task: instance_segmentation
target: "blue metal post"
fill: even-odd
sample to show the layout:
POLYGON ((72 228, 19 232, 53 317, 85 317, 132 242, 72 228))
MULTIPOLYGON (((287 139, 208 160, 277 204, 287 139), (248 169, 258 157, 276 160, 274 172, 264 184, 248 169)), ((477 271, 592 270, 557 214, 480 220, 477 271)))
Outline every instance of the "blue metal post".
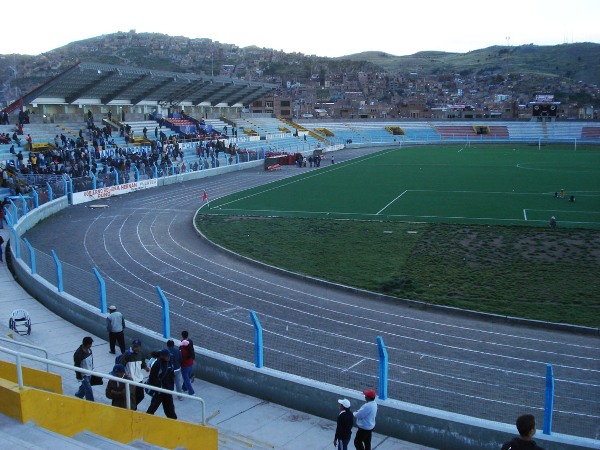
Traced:
POLYGON ((60 262, 54 250, 52 248, 51 252, 55 263, 56 268, 57 286, 57 291, 59 292, 63 292, 63 282, 62 267, 60 262))
POLYGON ((94 173, 90 172, 90 173, 92 177, 92 188, 93 190, 97 189, 97 179, 94 173))
POLYGON ((68 185, 67 180, 63 178, 63 189, 64 195, 68 197, 68 185))
POLYGON ((162 304, 163 308, 163 338, 170 338, 170 326, 169 307, 169 303, 159 286, 156 286, 156 289, 162 304))
POLYGON ((73 185, 73 181, 71 177, 68 178, 69 187, 69 191, 70 197, 69 195, 70 202, 71 204, 72 195, 74 192, 73 185))
POLYGON ((135 173, 134 178, 137 183, 139 180, 139 171, 137 167, 137 166, 134 165, 134 171, 135 173))
POLYGON ((13 219, 14 223, 18 222, 19 215, 18 214, 18 210, 15 203, 14 202, 10 197, 9 199, 9 203, 11 204, 13 211, 13 219))
POLYGON ((388 384, 388 356, 386 347, 381 336, 377 336, 377 343, 379 355, 379 384, 378 395, 381 400, 387 400, 388 384))
POLYGON ((19 192, 19 196, 22 202, 22 209, 23 215, 24 217, 27 213, 27 204, 26 200, 22 194, 20 193, 19 192))
POLYGON ((553 408, 554 398, 554 381, 553 368, 551 364, 547 364, 546 373, 546 385, 545 396, 544 413, 543 434, 550 435, 552 432, 553 408))
POLYGON ((12 215, 7 207, 4 207, 3 206, 5 219, 9 227, 14 225, 14 221, 12 215))
POLYGON ((23 240, 28 248, 29 249, 30 259, 30 268, 31 274, 36 274, 35 252, 35 250, 27 239, 28 238, 23 238, 23 240))
POLYGON ((20 257, 20 238, 16 230, 12 224, 11 226, 11 230, 13 234, 14 243, 15 255, 18 260, 20 257))
POLYGON ((154 174, 154 178, 158 178, 158 169, 156 164, 155 162, 153 166, 154 174))
POLYGON ((34 208, 38 208, 39 206, 39 197, 37 192, 33 187, 32 189, 32 193, 34 200, 34 208))
POLYGON ((264 366, 263 351, 263 338, 262 327, 256 315, 253 310, 250 310, 250 316, 253 323, 254 329, 254 339, 255 343, 254 347, 255 365, 257 368, 261 368, 264 366))
POLYGON ((119 181, 119 176, 118 171, 115 170, 114 172, 115 176, 115 184, 116 186, 120 184, 119 181))
POLYGON ((48 200, 51 201, 53 200, 53 191, 50 184, 47 182, 46 181, 47 190, 48 188, 48 193, 49 197, 48 200))
POLYGON ((103 314, 107 312, 106 289, 105 283, 101 275, 97 269, 98 268, 94 267, 93 271, 98 281, 99 285, 100 306, 100 310, 103 314))

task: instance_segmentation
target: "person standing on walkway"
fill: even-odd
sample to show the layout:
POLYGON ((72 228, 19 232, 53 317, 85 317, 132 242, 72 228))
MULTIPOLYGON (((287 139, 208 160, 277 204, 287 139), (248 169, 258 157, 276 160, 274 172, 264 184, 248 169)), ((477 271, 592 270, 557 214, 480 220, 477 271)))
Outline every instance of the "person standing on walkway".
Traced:
MULTIPOLYGON (((173 365, 170 361, 170 352, 167 348, 160 351, 160 357, 153 365, 150 372, 148 383, 150 385, 172 391, 174 388, 174 369, 173 365)), ((150 405, 146 413, 153 415, 161 404, 166 417, 173 419, 177 419, 173 401, 173 395, 161 392, 154 392, 150 405)))
POLYGON ((193 369, 194 359, 193 352, 193 348, 188 340, 183 340, 180 345, 181 355, 182 360, 181 363, 181 369, 183 380, 183 390, 186 391, 190 395, 194 395, 195 393, 191 383, 191 377, 193 369))
POLYGON ((371 444, 372 432, 375 426, 375 422, 377 411, 377 405, 375 401, 376 393, 374 390, 367 390, 363 392, 365 399, 365 403, 361 406, 359 410, 354 413, 354 417, 356 418, 356 425, 358 429, 354 441, 354 443, 356 450, 371 450, 371 444))
MULTIPOLYGON (((90 370, 94 370, 92 350, 91 349, 93 340, 89 335, 83 338, 82 343, 75 352, 73 356, 75 366, 83 369, 90 370)), ((82 400, 85 397, 85 400, 94 401, 94 397, 92 387, 90 381, 91 375, 78 372, 76 372, 76 378, 81 382, 79 389, 74 395, 82 400)))
MULTIPOLYGON (((149 372, 149 368, 146 364, 145 359, 141 353, 141 348, 142 344, 140 339, 134 339, 131 344, 131 348, 123 354, 119 361, 119 363, 125 366, 127 376, 128 376, 134 381, 138 383, 143 383, 144 379, 143 371, 149 372)), ((136 397, 136 408, 144 398, 144 388, 139 386, 135 386, 136 397)))
MULTIPOLYGON (((174 341, 171 339, 167 341, 167 348, 170 353, 170 360, 173 365, 174 369, 175 388, 178 393, 182 393, 183 379, 181 369, 181 351, 175 347, 174 341)), ((178 396, 178 400, 183 400, 184 397, 178 396)))
POLYGON ((350 401, 347 399, 340 399, 338 402, 340 411, 337 418, 337 425, 333 443, 337 450, 348 450, 348 444, 351 438, 353 422, 353 415, 350 409, 350 401))
POLYGON ((109 339, 110 353, 115 355, 115 344, 118 342, 121 354, 124 354, 126 349, 124 339, 125 320, 122 314, 118 311, 116 306, 112 305, 109 308, 109 314, 106 319, 107 323, 107 330, 109 334, 109 339))
MULTIPOLYGON (((127 408, 126 397, 126 383, 114 380, 109 380, 105 392, 107 398, 112 400, 111 401, 112 406, 123 408, 127 408)), ((124 379, 131 380, 125 373, 125 367, 121 364, 115 364, 112 371, 111 370, 110 375, 124 379)), ((130 409, 136 410, 135 387, 130 385, 130 409)))
MULTIPOLYGON (((189 339, 189 334, 187 330, 183 330, 181 333, 182 339, 181 337, 182 342, 183 340, 187 340, 189 344, 188 349, 189 350, 191 355, 191 359, 195 361, 195 356, 194 343, 190 337, 189 339)), ((192 383, 194 382, 194 378, 193 369, 192 372, 190 376, 190 382, 192 383)), ((184 390, 186 390, 185 387, 184 385, 184 390)))

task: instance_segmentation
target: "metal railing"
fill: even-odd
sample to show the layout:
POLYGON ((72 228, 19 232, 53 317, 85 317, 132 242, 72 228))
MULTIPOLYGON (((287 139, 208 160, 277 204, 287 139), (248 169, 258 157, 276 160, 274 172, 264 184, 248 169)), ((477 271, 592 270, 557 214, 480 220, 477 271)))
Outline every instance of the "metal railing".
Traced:
MULTIPOLYGON (((2 337, 0 337, 0 341, 6 342, 12 344, 20 345, 29 348, 37 350, 44 352, 46 360, 47 358, 48 360, 48 354, 47 350, 41 347, 21 342, 17 341, 16 340, 2 337)), ((49 370, 49 366, 47 362, 46 364, 46 372, 50 371, 49 370)))
MULTIPOLYGON (((19 389, 23 389, 25 385, 23 379, 23 366, 22 359, 26 359, 47 364, 76 372, 99 377, 120 382, 126 384, 126 408, 131 409, 130 386, 139 387, 167 394, 173 395, 174 391, 161 388, 147 384, 121 378, 95 371, 85 369, 39 357, 11 350, 4 347, 0 347, 0 351, 14 356, 16 361, 17 380, 19 389)), ((200 402, 202 414, 201 424, 206 426, 206 407, 205 402, 202 398, 181 393, 176 393, 183 398, 191 399, 200 402)))

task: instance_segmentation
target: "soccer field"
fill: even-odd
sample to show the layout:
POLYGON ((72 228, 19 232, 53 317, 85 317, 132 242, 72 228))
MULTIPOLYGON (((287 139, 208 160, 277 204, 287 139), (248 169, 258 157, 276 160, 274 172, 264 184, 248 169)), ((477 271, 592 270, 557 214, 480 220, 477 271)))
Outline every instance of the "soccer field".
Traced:
POLYGON ((331 166, 328 161, 317 171, 298 169, 298 176, 211 201, 210 213, 250 216, 302 217, 391 221, 548 226, 550 217, 555 216, 560 227, 600 228, 600 146, 549 145, 540 147, 521 144, 436 145, 388 149, 372 155, 331 166), (564 198, 555 198, 555 193, 564 189, 564 198), (572 194, 575 198, 574 203, 568 200, 572 194))

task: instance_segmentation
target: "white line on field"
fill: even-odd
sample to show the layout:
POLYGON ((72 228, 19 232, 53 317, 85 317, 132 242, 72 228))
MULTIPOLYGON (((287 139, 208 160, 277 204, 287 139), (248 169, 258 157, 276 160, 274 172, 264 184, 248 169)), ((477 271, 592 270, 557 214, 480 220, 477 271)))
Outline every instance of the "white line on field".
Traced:
POLYGON ((405 190, 398 196, 386 205, 386 206, 376 213, 376 215, 378 215, 382 212, 389 206, 393 203, 398 199, 403 196, 406 192, 408 192, 409 191, 405 190))
POLYGON ((527 218, 526 209, 523 209, 524 220, 527 221, 527 218))

